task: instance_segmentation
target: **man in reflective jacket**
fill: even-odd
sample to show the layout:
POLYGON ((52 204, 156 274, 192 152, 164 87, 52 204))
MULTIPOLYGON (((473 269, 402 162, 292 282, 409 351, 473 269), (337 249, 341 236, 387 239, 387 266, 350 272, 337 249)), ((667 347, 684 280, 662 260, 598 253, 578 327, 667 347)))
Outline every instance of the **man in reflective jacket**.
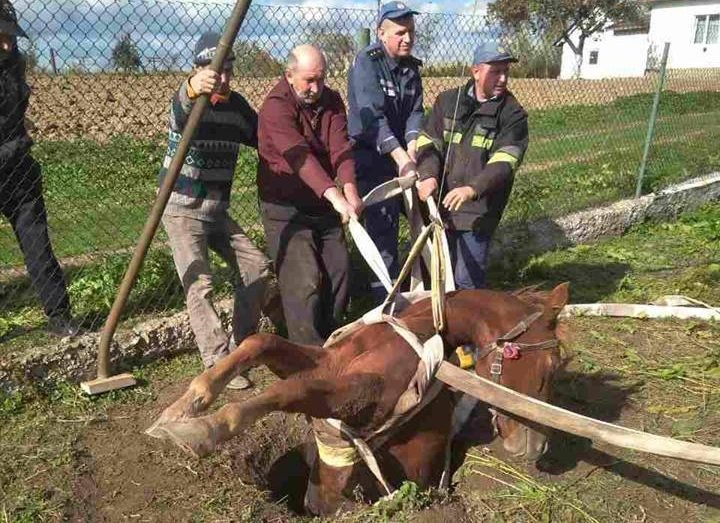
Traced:
POLYGON ((528 146, 527 113, 507 88, 510 63, 518 61, 497 42, 487 42, 476 48, 471 69, 472 79, 462 86, 441 93, 424 122, 417 144, 418 171, 420 180, 417 185, 420 199, 424 200, 441 190, 442 211, 448 227, 448 238, 454 270, 455 281, 458 288, 477 288, 485 286, 485 272, 489 243, 502 215, 511 191, 515 173, 528 146))

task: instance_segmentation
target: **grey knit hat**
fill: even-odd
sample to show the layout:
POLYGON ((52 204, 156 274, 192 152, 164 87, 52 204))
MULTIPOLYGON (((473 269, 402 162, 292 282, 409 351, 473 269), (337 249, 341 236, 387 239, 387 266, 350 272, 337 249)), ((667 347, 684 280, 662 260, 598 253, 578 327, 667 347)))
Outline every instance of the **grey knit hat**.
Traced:
MULTIPOLYGON (((193 63, 198 66, 205 66, 210 64, 216 53, 218 44, 220 40, 220 34, 213 32, 206 32, 201 35, 196 44, 194 50, 193 63)), ((228 68, 228 62, 231 62, 236 58, 231 48, 225 60, 225 67, 228 68)))

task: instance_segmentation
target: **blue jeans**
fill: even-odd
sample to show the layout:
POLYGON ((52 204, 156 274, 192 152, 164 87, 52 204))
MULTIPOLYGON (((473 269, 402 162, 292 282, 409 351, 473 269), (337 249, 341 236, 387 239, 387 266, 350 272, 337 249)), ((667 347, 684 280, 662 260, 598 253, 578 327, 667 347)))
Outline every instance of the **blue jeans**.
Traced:
POLYGON ((461 289, 473 289, 486 287, 486 267, 491 235, 475 233, 470 231, 447 230, 447 235, 452 262, 456 288, 461 289))

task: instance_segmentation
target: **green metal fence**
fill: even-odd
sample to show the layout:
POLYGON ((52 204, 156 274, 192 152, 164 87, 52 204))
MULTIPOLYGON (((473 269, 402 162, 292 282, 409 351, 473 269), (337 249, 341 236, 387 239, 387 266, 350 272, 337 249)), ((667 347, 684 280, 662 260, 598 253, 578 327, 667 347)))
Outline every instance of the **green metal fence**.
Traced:
MULTIPOLYGON (((154 0, 126 0, 110 3, 72 0, 24 1, 15 4, 31 42, 23 44, 28 60, 28 81, 34 91, 27 116, 35 143, 32 153, 41 165, 53 248, 65 269, 74 312, 88 329, 100 329, 154 196, 156 177, 163 155, 169 98, 188 73, 193 43, 204 30, 220 30, 233 5, 225 3, 200 3, 154 0)), ((558 215, 633 196, 637 185, 643 194, 683 179, 717 170, 720 163, 720 69, 669 69, 658 104, 652 139, 648 144, 642 183, 637 180, 660 71, 647 71, 638 77, 595 80, 559 80, 561 49, 552 45, 557 36, 502 31, 479 16, 436 14, 418 15, 416 55, 423 60, 425 103, 429 107, 439 92, 464 83, 472 50, 481 40, 502 38, 521 58, 513 67, 510 88, 529 112, 531 145, 520 170, 505 220, 527 220, 558 215)), ((297 43, 313 42, 325 49, 329 64, 328 84, 345 94, 347 70, 355 53, 358 34, 375 25, 375 11, 253 5, 238 38, 235 87, 257 108, 281 73, 286 54, 297 43)), ((45 320, 24 269, 23 258, 8 221, 0 220, 0 347, 43 327, 45 320)), ((160 231, 124 315, 133 320, 183 309, 183 296, 164 237, 160 231)), ((230 212, 262 246, 255 189, 255 152, 247 150, 240 155, 230 212)), ((218 296, 227 293, 231 287, 221 270, 217 282, 218 296)))

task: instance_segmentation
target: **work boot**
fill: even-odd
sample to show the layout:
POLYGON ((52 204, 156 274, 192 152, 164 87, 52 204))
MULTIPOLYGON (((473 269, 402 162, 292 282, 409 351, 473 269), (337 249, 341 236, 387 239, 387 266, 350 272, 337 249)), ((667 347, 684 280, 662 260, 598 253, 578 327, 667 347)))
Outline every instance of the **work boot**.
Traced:
POLYGON ((63 338, 68 337, 74 337, 78 335, 80 331, 80 328, 78 324, 68 313, 55 316, 48 317, 47 330, 52 334, 63 338))

